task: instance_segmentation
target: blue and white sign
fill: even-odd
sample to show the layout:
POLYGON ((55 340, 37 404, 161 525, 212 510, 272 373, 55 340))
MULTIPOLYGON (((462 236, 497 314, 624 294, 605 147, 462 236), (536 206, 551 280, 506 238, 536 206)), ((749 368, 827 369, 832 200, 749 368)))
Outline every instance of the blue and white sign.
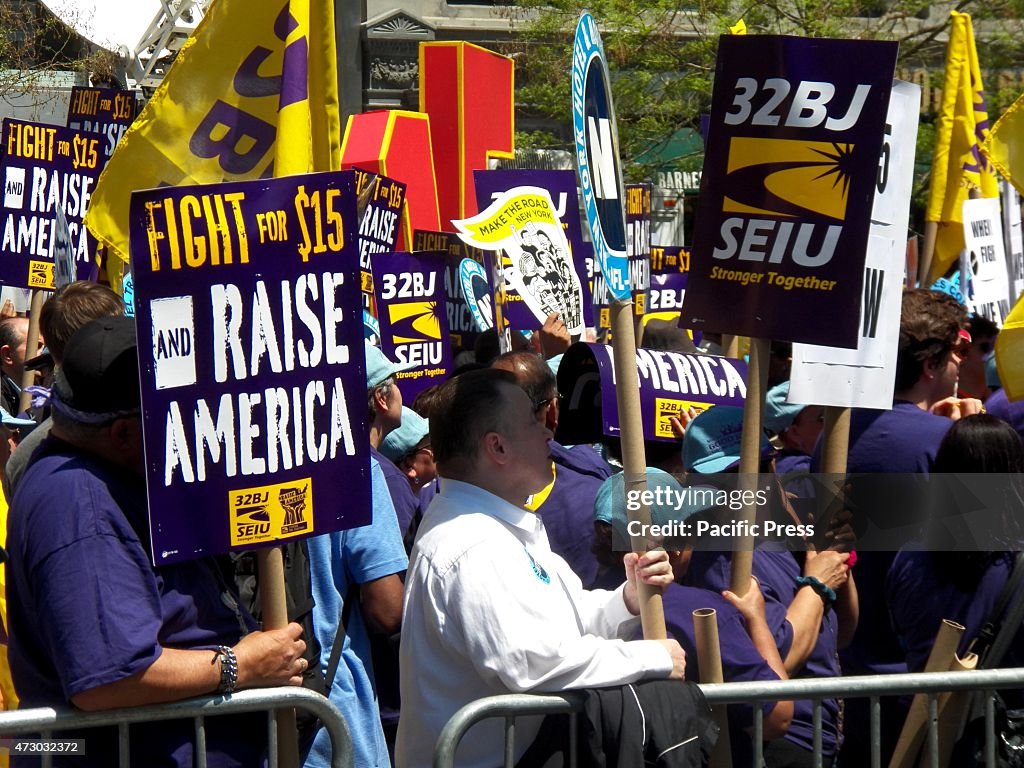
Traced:
POLYGON ((599 31, 592 16, 585 12, 580 18, 575 35, 572 65, 572 101, 574 132, 582 196, 597 260, 613 300, 630 300, 631 294, 626 247, 624 188, 619 158, 618 139, 606 61, 599 31))
POLYGON ((478 331, 483 332, 493 327, 493 306, 485 268, 478 262, 472 259, 463 259, 459 267, 460 280, 467 304, 472 314, 473 321, 478 331))

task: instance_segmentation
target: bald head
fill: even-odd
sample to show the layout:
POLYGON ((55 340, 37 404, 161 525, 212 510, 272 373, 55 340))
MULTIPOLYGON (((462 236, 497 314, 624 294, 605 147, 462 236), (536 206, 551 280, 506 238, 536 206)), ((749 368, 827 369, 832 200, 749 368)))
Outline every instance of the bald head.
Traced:
POLYGON ((544 360, 536 354, 528 351, 516 351, 500 355, 492 364, 492 367, 512 373, 517 383, 526 393, 534 407, 538 419, 542 419, 553 433, 557 427, 558 415, 558 394, 556 377, 544 360))

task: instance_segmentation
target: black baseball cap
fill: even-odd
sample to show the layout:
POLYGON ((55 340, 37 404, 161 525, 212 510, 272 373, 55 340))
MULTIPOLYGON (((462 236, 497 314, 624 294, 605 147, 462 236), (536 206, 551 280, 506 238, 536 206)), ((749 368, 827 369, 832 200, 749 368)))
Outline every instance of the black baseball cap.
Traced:
POLYGON ((138 413, 140 408, 140 388, 135 325, 133 317, 104 317, 89 322, 73 334, 66 345, 62 364, 55 375, 51 402, 54 408, 70 419, 80 423, 105 423, 119 417, 138 413))

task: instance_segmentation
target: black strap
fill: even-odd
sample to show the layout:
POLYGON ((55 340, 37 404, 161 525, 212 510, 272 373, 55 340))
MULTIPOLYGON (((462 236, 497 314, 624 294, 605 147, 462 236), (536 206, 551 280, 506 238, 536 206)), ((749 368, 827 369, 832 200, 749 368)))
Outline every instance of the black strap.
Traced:
POLYGON ((1018 552, 1012 572, 997 601, 990 619, 979 631, 979 638, 985 632, 994 633, 994 637, 978 668, 996 668, 1001 662, 1024 618, 1024 591, 1021 587, 1024 580, 1024 552, 1018 552))
POLYGON ((325 687, 329 695, 339 665, 344 639, 346 635, 346 627, 351 615, 352 605, 359 596, 358 584, 349 588, 344 598, 343 607, 340 614, 338 626, 325 673, 325 687))

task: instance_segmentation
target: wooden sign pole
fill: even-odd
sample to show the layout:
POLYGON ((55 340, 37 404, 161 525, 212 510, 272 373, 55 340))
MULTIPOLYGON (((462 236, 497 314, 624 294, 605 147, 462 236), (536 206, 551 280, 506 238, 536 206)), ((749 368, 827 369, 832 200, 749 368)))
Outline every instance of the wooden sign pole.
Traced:
MULTIPOLYGON (((646 463, 640 402, 632 308, 632 301, 622 300, 611 303, 612 346, 616 384, 616 397, 619 416, 625 494, 627 499, 640 500, 643 491, 647 490, 646 463)), ((637 585, 644 639, 667 639, 661 595, 651 587, 638 581, 637 585)), ((630 521, 639 521, 645 530, 651 521, 648 505, 641 503, 636 511, 628 513, 630 521)), ((633 552, 642 553, 649 547, 645 536, 631 537, 633 552)))
MULTIPOLYGON (((288 620, 285 590, 285 575, 282 549, 278 546, 256 550, 256 556, 261 599, 261 607, 264 630, 279 629, 288 626, 288 620)), ((279 709, 276 713, 278 749, 278 765, 282 768, 298 768, 299 762, 295 709, 279 709)))
MULTIPOLYGON (((770 341, 762 338, 752 338, 747 377, 747 395, 744 407, 739 470, 741 490, 755 492, 757 487, 761 456, 762 414, 766 396, 770 341)), ((740 596, 747 593, 750 583, 754 539, 752 535, 736 538, 731 563, 730 590, 740 596)), ((755 503, 745 504, 740 519, 748 523, 744 530, 751 530, 756 520, 757 508, 755 503)), ((744 498, 753 498, 753 493, 745 494, 744 498)))
MULTIPOLYGON (((708 608, 692 611, 701 683, 724 683, 716 610, 708 608)), ((726 705, 712 706, 712 715, 719 728, 718 738, 710 758, 710 768, 732 768, 731 747, 726 705)))

